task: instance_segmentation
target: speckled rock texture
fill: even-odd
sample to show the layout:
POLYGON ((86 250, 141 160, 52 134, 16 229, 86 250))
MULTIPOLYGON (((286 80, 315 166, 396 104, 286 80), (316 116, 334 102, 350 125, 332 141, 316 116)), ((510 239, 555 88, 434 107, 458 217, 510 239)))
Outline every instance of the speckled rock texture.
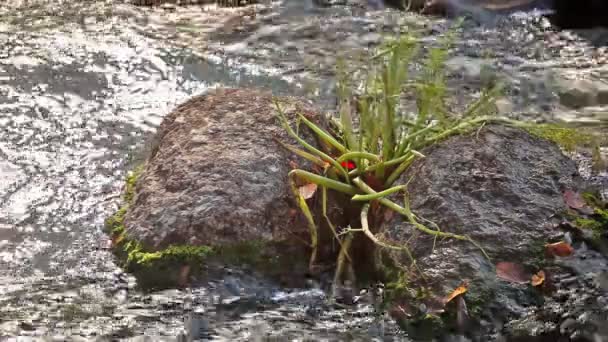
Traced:
MULTIPOLYGON (((465 281, 469 282, 468 300, 495 310, 494 317, 507 316, 522 306, 535 304, 539 297, 531 286, 514 284, 498 279, 493 264, 504 261, 521 264, 528 270, 536 272, 544 261, 543 246, 560 234, 552 222, 567 210, 562 194, 565 189, 575 188, 579 181, 575 163, 564 155, 556 145, 532 136, 520 129, 492 125, 466 135, 452 137, 423 152, 427 157, 415 163, 398 181, 403 184, 412 178, 408 190, 411 207, 421 222, 434 229, 425 219, 433 221, 443 231, 469 236, 481 246, 492 260, 485 258, 480 249, 470 242, 439 238, 435 241, 433 237, 417 230, 397 215, 385 224, 381 231, 387 240, 402 244, 408 242, 418 265, 424 274, 424 278, 416 276, 418 283, 433 290, 436 295, 445 296, 465 281)), ((410 265, 408 258, 402 253, 386 252, 401 265, 410 265)), ((403 205, 403 195, 394 195, 391 200, 403 205)))
MULTIPOLYGON (((294 162, 304 169, 308 164, 282 147, 277 140, 292 144, 297 144, 279 124, 271 94, 251 89, 218 89, 193 98, 179 106, 163 120, 157 135, 157 142, 136 185, 136 196, 125 217, 126 235, 143 243, 146 248, 156 250, 175 244, 209 245, 213 246, 246 242, 276 242, 289 241, 305 246, 310 239, 306 222, 295 205, 288 181, 288 174, 294 162)), ((294 119, 297 111, 303 113, 315 122, 321 118, 308 103, 292 98, 281 98, 287 116, 294 119)), ((313 144, 316 138, 300 126, 300 135, 313 144)))

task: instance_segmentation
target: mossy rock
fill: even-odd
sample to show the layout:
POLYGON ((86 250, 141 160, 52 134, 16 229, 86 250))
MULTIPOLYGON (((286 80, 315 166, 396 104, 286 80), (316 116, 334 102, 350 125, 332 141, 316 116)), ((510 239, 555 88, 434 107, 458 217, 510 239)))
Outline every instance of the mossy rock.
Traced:
MULTIPOLYGON (((325 128, 326 120, 307 100, 293 97, 273 97, 271 93, 253 89, 238 89, 220 88, 192 98, 178 106, 164 118, 153 140, 149 154, 142 166, 128 176, 123 197, 124 206, 106 222, 118 255, 128 270, 144 275, 150 284, 163 285, 174 282, 183 266, 188 265, 192 275, 214 262, 248 266, 292 285, 300 285, 308 274, 311 255, 311 236, 310 227, 295 198, 289 173, 296 164, 299 169, 312 170, 313 164, 289 150, 285 144, 295 146, 298 142, 287 133, 278 116, 278 104, 290 124, 297 126, 301 115, 325 128), (163 279, 156 279, 155 274, 161 274, 163 279)), ((322 213, 322 203, 317 196, 308 200, 311 214, 319 225, 318 262, 333 261, 338 249, 328 241, 334 238, 322 213)), ((330 202, 338 204, 328 208, 328 217, 335 226, 345 226, 342 203, 349 197, 327 191, 330 202)), ((303 125, 298 128, 299 135, 317 148, 322 148, 315 134, 303 125)))
POLYGON ((189 267, 189 279, 199 279, 204 276, 205 266, 211 264, 224 264, 250 267, 270 277, 291 285, 296 279, 285 278, 286 270, 293 269, 298 260, 305 260, 309 256, 306 248, 297 249, 288 244, 264 242, 260 240, 212 246, 174 245, 155 251, 146 250, 140 243, 127 237, 125 233, 124 218, 134 197, 135 185, 142 169, 138 167, 127 176, 123 198, 125 204, 113 215, 105 220, 105 229, 112 239, 113 251, 125 269, 136 276, 140 287, 146 289, 160 289, 174 287, 182 282, 180 272, 185 266, 189 267))
MULTIPOLYGON (((408 198, 411 210, 426 222, 434 222, 441 231, 468 237, 475 242, 445 238, 434 239, 432 235, 421 232, 400 215, 395 215, 381 226, 382 237, 393 245, 407 244, 417 267, 411 267, 411 262, 406 253, 386 249, 383 253, 397 265, 405 265, 404 272, 410 276, 407 286, 414 289, 425 288, 433 295, 414 300, 429 306, 428 300, 435 301, 445 298, 465 282, 468 290, 464 297, 473 321, 489 317, 496 318, 498 312, 505 317, 498 317, 506 322, 514 307, 534 307, 542 302, 542 298, 530 284, 516 284, 497 278, 496 264, 507 261, 519 264, 528 271, 537 271, 543 264, 543 245, 549 242, 555 232, 552 223, 558 223, 561 215, 566 209, 562 191, 578 184, 579 179, 575 163, 561 152, 555 143, 531 134, 522 129, 498 125, 487 125, 478 131, 451 137, 421 151, 427 157, 418 160, 402 175, 396 184, 408 184, 408 198)), ((447 308, 445 313, 438 314, 444 323, 436 333, 454 328, 454 318, 447 308)), ((403 202, 403 195, 397 194, 390 197, 395 203, 403 202)))

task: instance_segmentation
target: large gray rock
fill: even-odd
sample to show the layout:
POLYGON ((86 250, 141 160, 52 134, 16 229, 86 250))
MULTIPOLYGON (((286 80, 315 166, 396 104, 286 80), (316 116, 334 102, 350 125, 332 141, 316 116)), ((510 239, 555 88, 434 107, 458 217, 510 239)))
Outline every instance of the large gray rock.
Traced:
MULTIPOLYGON (((477 307, 494 308, 499 316, 514 312, 538 299, 531 286, 510 283, 497 278, 494 264, 503 261, 518 263, 531 272, 537 271, 543 262, 543 246, 559 232, 552 227, 551 220, 566 210, 562 190, 576 186, 577 172, 575 163, 564 155, 553 143, 534 137, 519 129, 491 125, 469 135, 455 136, 424 151, 426 158, 418 160, 398 181, 403 184, 413 177, 408 187, 412 211, 420 217, 421 222, 432 228, 423 218, 435 222, 442 231, 471 236, 489 254, 491 261, 485 258, 479 248, 468 242, 449 239, 437 239, 435 247, 433 238, 416 230, 399 215, 386 222, 380 231, 394 243, 408 242, 424 278, 415 269, 410 279, 411 283, 430 288, 436 296, 445 296, 465 281, 469 281, 468 299, 477 307)), ((386 251, 391 259, 407 267, 410 263, 405 254, 386 251)), ((391 200, 403 205, 403 195, 393 195, 391 200)))
MULTIPOLYGON (((286 244, 308 248, 309 228, 294 201, 288 181, 288 174, 295 162, 301 168, 309 168, 310 164, 281 147, 277 140, 292 144, 297 144, 279 124, 271 94, 255 90, 239 89, 219 89, 191 99, 178 107, 164 119, 157 134, 156 143, 136 184, 134 201, 129 207, 124 220, 126 237, 141 243, 146 251, 157 251, 172 245, 221 246, 255 243, 286 244)), ((281 98, 283 108, 290 119, 294 119, 297 112, 303 113, 312 120, 318 122, 322 119, 308 103, 292 98, 281 98)), ((309 143, 315 144, 316 138, 302 125, 299 132, 309 143)), ((306 264, 306 258, 291 259, 291 264, 301 261, 306 264)))

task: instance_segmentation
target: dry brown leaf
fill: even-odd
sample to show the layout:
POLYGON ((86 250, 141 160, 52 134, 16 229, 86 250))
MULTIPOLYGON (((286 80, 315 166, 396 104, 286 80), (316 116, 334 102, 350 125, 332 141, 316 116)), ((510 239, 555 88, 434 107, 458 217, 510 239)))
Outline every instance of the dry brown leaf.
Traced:
POLYGON ((468 284, 466 283, 464 283, 452 291, 449 295, 444 298, 444 303, 446 304, 450 302, 455 298, 467 292, 467 288, 468 284))
POLYGON ((542 270, 539 271, 539 272, 532 276, 531 283, 533 287, 541 286, 545 281, 545 272, 542 270))
POLYGON ((545 245, 545 250, 547 255, 550 256, 566 257, 572 255, 574 250, 568 243, 562 241, 560 242, 545 245))
POLYGON ((299 193, 304 199, 308 199, 312 198, 316 191, 318 186, 314 183, 309 183, 298 188, 299 192, 299 193))
POLYGON ((507 281, 521 284, 525 284, 529 281, 530 277, 524 269, 522 265, 510 262, 499 262, 496 266, 496 272, 498 277, 502 279, 507 281))
POLYGON ((571 190, 567 190, 563 193, 563 197, 565 202, 570 208, 575 209, 580 209, 584 207, 585 205, 585 201, 579 193, 571 190))

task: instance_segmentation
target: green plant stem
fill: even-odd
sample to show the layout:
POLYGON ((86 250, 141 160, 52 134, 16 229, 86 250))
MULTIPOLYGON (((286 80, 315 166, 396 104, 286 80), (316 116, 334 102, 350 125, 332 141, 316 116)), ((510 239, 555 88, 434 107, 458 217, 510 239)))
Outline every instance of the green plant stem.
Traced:
POLYGON ((283 126, 293 138, 297 140, 300 144, 313 153, 318 155, 324 160, 328 162, 338 170, 345 178, 346 182, 350 184, 350 180, 347 171, 338 163, 331 157, 308 143, 297 134, 291 127, 284 112, 282 110, 278 101, 275 98, 275 105, 277 109, 278 114, 283 126))
POLYGON ((396 186, 386 190, 372 194, 363 195, 361 194, 353 196, 352 199, 354 201, 368 201, 375 200, 406 189, 406 186, 401 185, 403 186, 396 186))
POLYGON ((431 137, 424 142, 424 146, 427 146, 456 133, 470 126, 482 123, 501 123, 513 126, 520 127, 526 126, 523 124, 514 120, 502 117, 480 116, 472 119, 466 120, 453 127, 431 137))
POLYGON ((322 214, 326 221, 328 225, 340 247, 340 254, 344 249, 345 253, 345 257, 352 263, 352 261, 348 253, 348 247, 345 248, 344 244, 338 235, 337 231, 329 218, 327 214, 327 188, 324 186, 322 186, 322 214))
POLYGON ((360 192, 357 188, 351 185, 336 181, 326 177, 303 170, 297 169, 289 172, 290 177, 296 176, 309 182, 335 190, 346 194, 353 195, 359 194, 360 192))
POLYGON ((284 148, 301 157, 312 162, 313 163, 321 167, 325 167, 325 163, 323 160, 316 156, 312 154, 302 150, 292 145, 286 144, 278 140, 277 140, 279 144, 283 146, 284 148))
POLYGON ((362 158, 378 162, 382 159, 376 155, 371 153, 363 152, 349 152, 342 155, 338 158, 335 160, 339 163, 343 161, 356 159, 360 159, 362 158))
POLYGON ((429 125, 410 134, 405 135, 400 143, 399 149, 397 153, 397 155, 402 155, 405 151, 409 143, 419 136, 426 134, 430 132, 435 131, 435 127, 431 124, 429 124, 429 125))
MULTIPOLYGON (((468 241, 472 241, 469 237, 461 235, 432 230, 417 221, 414 215, 408 207, 405 208, 400 206, 386 198, 379 198, 378 201, 382 204, 391 209, 401 214, 407 218, 414 225, 416 229, 428 234, 445 238, 451 238, 459 240, 468 241)), ((377 194, 377 192, 375 191, 359 178, 353 179, 353 183, 359 187, 363 192, 370 194, 377 194)))
POLYGON ((361 229, 364 234, 375 244, 384 248, 401 251, 405 252, 412 263, 415 264, 415 260, 409 249, 406 245, 400 246, 395 246, 381 241, 373 234, 369 228, 368 219, 368 213, 370 205, 365 203, 361 211, 361 224, 362 228, 361 229))
POLYGON ((348 152, 347 148, 336 140, 332 135, 326 132, 306 118, 303 114, 299 114, 300 119, 323 140, 330 144, 332 146, 336 148, 340 153, 344 153, 348 152))
POLYGON ((416 156, 416 155, 412 154, 408 154, 408 158, 403 161, 389 176, 384 184, 385 187, 390 187, 394 182, 411 164, 414 160, 416 156))
POLYGON ((344 239, 341 245, 341 248, 338 256, 336 268, 334 276, 334 286, 338 286, 341 282, 342 276, 344 273, 346 267, 348 267, 349 274, 352 274, 352 261, 349 256, 349 250, 352 244, 353 237, 352 234, 348 234, 344 239))
MULTIPOLYGON (((374 171, 380 167, 387 167, 399 164, 403 162, 411 156, 406 153, 400 157, 384 162, 377 163, 366 168, 361 172, 359 168, 356 169, 349 172, 349 177, 353 178, 362 174, 374 171)), ((409 152, 422 157, 426 157, 421 153, 414 150, 409 150, 409 152)))
POLYGON ((309 226, 309 230, 311 242, 310 244, 311 250, 311 256, 309 262, 309 270, 312 270, 316 263, 318 252, 318 230, 316 225, 312 214, 305 199, 299 192, 294 179, 290 177, 290 185, 293 193, 297 200, 297 203, 304 215, 307 220, 309 226))

